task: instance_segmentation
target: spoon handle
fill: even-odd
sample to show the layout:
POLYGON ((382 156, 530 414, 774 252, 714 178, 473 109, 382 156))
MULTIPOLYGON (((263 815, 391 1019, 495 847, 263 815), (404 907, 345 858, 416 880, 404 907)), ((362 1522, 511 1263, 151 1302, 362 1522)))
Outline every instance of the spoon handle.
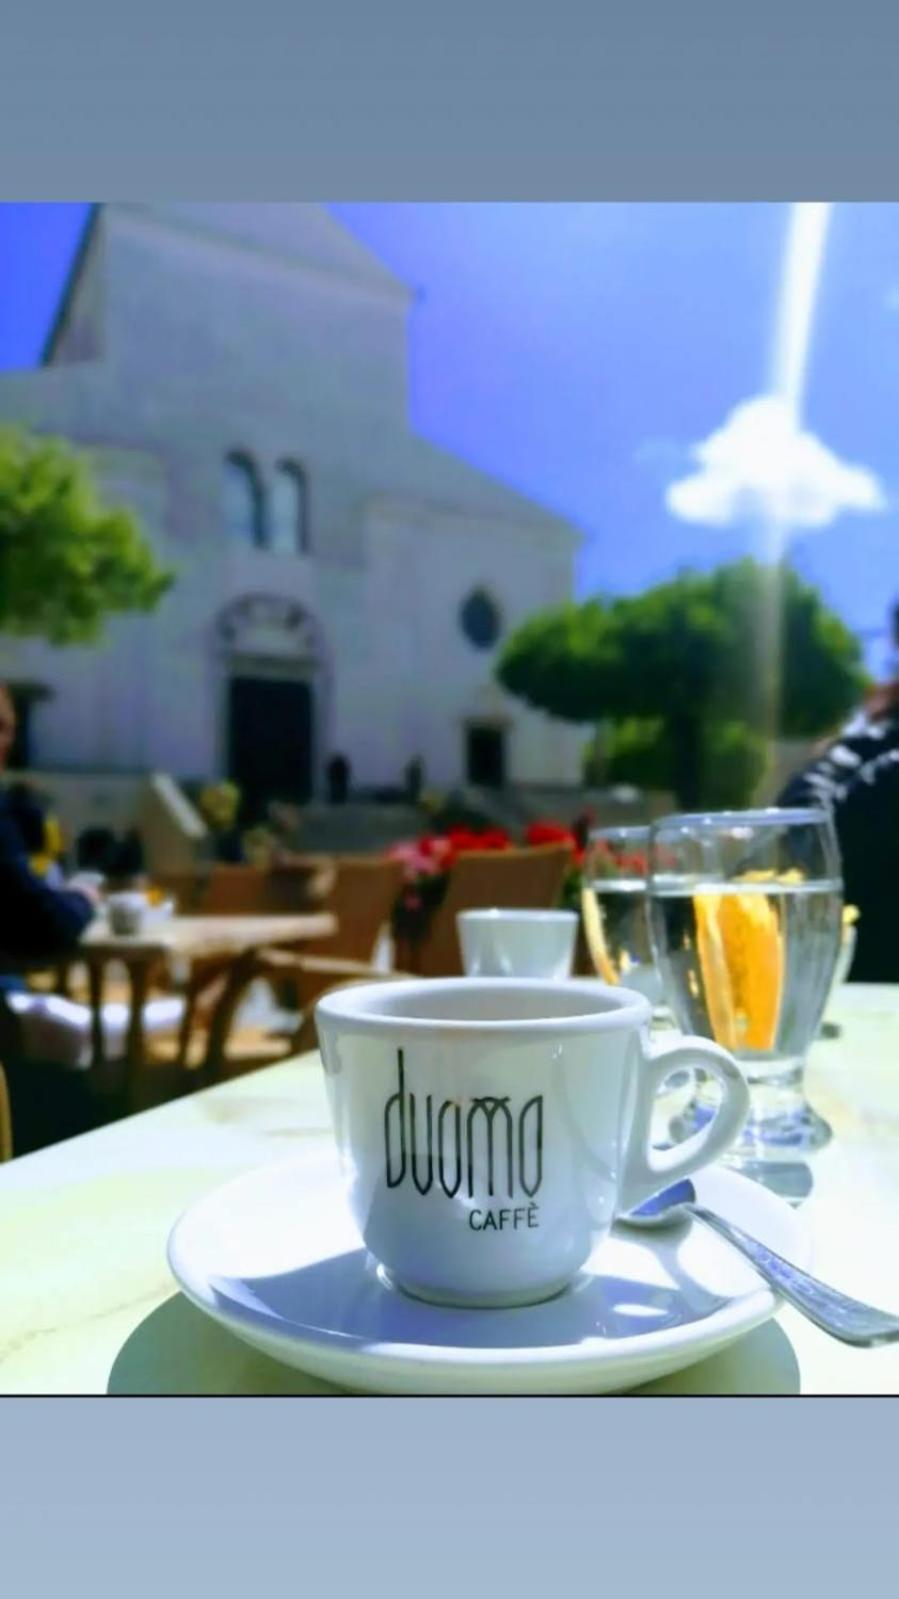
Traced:
POLYGON ((684 1207, 739 1250, 768 1284, 820 1328, 841 1341, 856 1346, 869 1347, 899 1340, 899 1316, 891 1316, 835 1290, 797 1267, 717 1214, 698 1204, 691 1203, 684 1207))

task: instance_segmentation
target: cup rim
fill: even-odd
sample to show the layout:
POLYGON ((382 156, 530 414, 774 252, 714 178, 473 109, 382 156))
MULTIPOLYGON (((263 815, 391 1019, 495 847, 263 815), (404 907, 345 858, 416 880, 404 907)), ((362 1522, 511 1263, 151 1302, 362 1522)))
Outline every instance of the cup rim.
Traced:
POLYGON ((648 1024, 652 1013, 649 1001, 637 991, 605 985, 594 979, 572 979, 562 982, 552 979, 496 977, 452 977, 399 979, 395 982, 363 983, 341 988, 323 996, 315 1005, 315 1016, 348 1031, 409 1036, 506 1037, 521 1039, 562 1034, 586 1034, 648 1024), (423 990, 451 993, 492 990, 507 999, 521 989, 549 994, 574 993, 593 1001, 601 997, 610 1007, 606 1010, 592 1010, 576 1015, 501 1019, 403 1016, 359 1008, 368 1000, 385 1000, 391 995, 412 995, 423 990))
POLYGON ((514 919, 536 924, 570 925, 578 920, 578 915, 575 911, 562 909, 534 909, 523 907, 487 907, 460 911, 456 913, 456 921, 483 922, 489 923, 505 919, 514 919))

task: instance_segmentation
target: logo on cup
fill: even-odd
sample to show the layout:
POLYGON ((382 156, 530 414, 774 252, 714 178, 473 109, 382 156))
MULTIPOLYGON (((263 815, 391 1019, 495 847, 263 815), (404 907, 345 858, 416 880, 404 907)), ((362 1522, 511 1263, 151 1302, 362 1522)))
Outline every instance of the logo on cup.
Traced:
POLYGON ((434 1095, 426 1095, 423 1109, 420 1096, 406 1086, 403 1049, 397 1051, 397 1088, 384 1105, 385 1174, 388 1189, 399 1188, 409 1178, 420 1195, 428 1194, 436 1180, 446 1197, 453 1198, 462 1188, 469 1199, 475 1197, 475 1169, 479 1153, 483 1154, 487 1196, 502 1194, 514 1201, 517 1191, 532 1202, 543 1181, 543 1094, 532 1095, 517 1111, 510 1104, 510 1096, 479 1095, 470 1100, 466 1111, 458 1101, 445 1098, 434 1116, 434 1095))

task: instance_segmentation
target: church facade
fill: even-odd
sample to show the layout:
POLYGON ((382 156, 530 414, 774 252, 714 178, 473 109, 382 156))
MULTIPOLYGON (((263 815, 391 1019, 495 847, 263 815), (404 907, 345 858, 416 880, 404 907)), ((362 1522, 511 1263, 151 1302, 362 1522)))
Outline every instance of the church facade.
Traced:
POLYGON ((0 375, 0 419, 65 438, 88 455, 106 499, 132 506, 159 557, 176 571, 176 582, 154 615, 114 618, 95 647, 60 650, 36 641, 0 641, 0 673, 32 701, 28 733, 32 768, 99 772, 161 770, 191 781, 230 775, 244 788, 300 801, 323 792, 327 762, 336 752, 348 758, 355 787, 399 786, 407 763, 419 759, 428 786, 576 783, 583 733, 528 710, 502 693, 492 678, 496 652, 508 630, 535 610, 571 597, 578 536, 572 527, 410 431, 407 340, 413 294, 316 204, 109 204, 94 208, 39 369, 0 375))

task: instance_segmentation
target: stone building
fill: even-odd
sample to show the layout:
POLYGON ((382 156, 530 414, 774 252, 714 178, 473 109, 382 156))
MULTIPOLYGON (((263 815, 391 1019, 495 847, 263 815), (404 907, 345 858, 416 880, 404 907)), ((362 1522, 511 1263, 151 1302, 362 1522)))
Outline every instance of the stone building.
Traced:
POLYGON ((36 642, 1 642, 0 672, 20 687, 32 768, 101 773, 164 770, 186 780, 231 774, 250 795, 304 799, 323 792, 328 758, 338 750, 349 759, 355 786, 397 786, 410 759, 422 759, 428 785, 575 783, 579 772, 580 733, 523 708, 495 687, 491 668, 503 634, 530 612, 571 596, 578 535, 569 525, 410 431, 407 328, 415 295, 317 204, 111 204, 94 207, 38 369, 0 375, 0 418, 66 437, 90 455, 106 496, 133 506, 160 557, 177 569, 177 582, 154 616, 115 619, 98 647, 58 650, 36 642))

